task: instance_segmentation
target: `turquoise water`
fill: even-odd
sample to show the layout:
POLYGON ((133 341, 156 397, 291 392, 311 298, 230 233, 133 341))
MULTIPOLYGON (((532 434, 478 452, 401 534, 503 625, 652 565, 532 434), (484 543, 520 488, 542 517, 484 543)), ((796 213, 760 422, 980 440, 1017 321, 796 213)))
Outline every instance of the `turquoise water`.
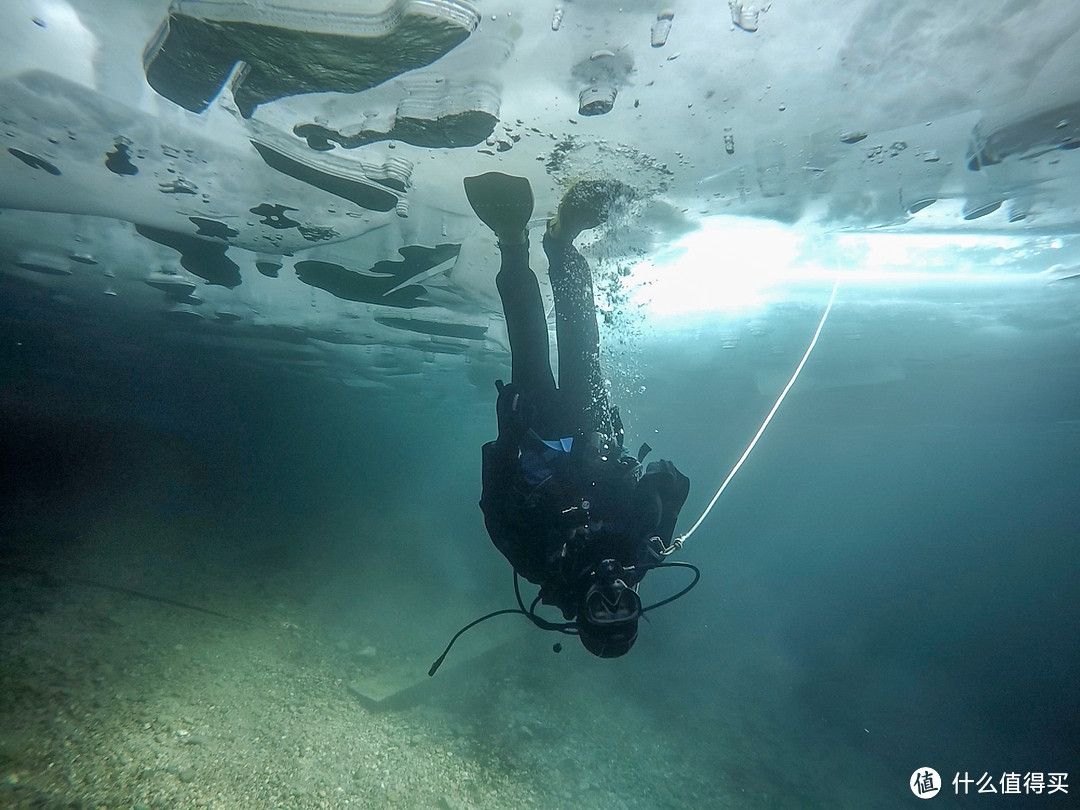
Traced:
MULTIPOLYGON (((1016 304, 1014 312, 1038 313, 1043 325, 1007 337, 939 321, 943 303, 895 309, 871 324, 856 293, 841 299, 799 383, 715 511, 678 556, 703 568, 702 584, 684 599, 651 615, 632 654, 613 662, 594 659, 570 640, 557 656, 550 637, 511 616, 489 636, 463 637, 436 678, 425 672, 455 629, 481 613, 512 605, 509 568, 485 536, 479 508, 479 444, 494 433, 493 393, 459 380, 428 396, 359 393, 325 383, 243 371, 210 356, 157 350, 134 377, 122 352, 112 356, 55 329, 22 324, 47 360, 28 369, 9 348, 5 374, 4 561, 52 573, 51 579, 5 568, 2 759, 4 802, 163 807, 900 807, 912 800, 908 779, 916 768, 933 767, 950 782, 955 773, 1068 772, 1075 758, 1076 661, 1067 634, 1077 619, 1076 484, 1080 455, 1072 326, 1049 316, 1063 302, 1057 292, 1016 304), (216 616, 100 587, 106 583, 225 614, 216 616), (937 329, 954 337, 914 354, 912 336, 937 329)), ((767 410, 778 387, 757 375, 751 335, 727 323, 740 345, 726 350, 711 328, 647 339, 635 373, 646 390, 627 399, 628 434, 676 460, 694 482, 686 514, 696 516, 767 410)), ((790 370, 820 312, 809 307, 763 315, 786 350, 773 362, 790 370)), ((678 573, 656 572, 643 585, 647 601, 679 588, 678 573)))

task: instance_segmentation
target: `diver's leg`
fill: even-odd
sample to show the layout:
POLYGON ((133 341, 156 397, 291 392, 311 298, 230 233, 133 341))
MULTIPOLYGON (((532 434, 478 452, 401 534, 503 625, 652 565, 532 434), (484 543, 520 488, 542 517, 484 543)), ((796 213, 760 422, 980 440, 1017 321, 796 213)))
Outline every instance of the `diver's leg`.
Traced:
POLYGON ((548 327, 543 303, 537 279, 529 267, 528 243, 500 246, 502 257, 501 268, 496 278, 496 283, 502 302, 511 347, 512 381, 528 395, 541 399, 554 393, 555 384, 550 365, 548 327))
POLYGON ((512 364, 512 381, 536 401, 549 400, 556 387, 550 366, 548 332, 545 311, 537 280, 529 267, 527 224, 533 210, 533 195, 528 179, 490 171, 481 175, 464 178, 463 185, 468 200, 475 213, 496 234, 502 258, 496 282, 502 302, 511 346, 512 364))
POLYGON ((559 363, 559 386, 568 412, 575 415, 578 426, 587 433, 598 432, 608 439, 613 438, 608 398, 600 364, 599 349, 599 335, 591 272, 587 262, 568 240, 555 239, 550 233, 545 235, 543 245, 549 264, 549 273, 555 301, 557 339, 559 363))
POLYGON ((555 300, 557 338, 559 354, 559 389, 563 392, 568 408, 581 416, 581 427, 589 432, 598 432, 609 440, 616 438, 608 395, 601 368, 599 354, 599 336, 591 272, 587 262, 573 246, 573 240, 581 231, 593 228, 606 221, 617 204, 632 197, 630 188, 615 180, 583 180, 571 187, 560 203, 557 214, 549 223, 543 244, 549 263, 549 272, 555 300))

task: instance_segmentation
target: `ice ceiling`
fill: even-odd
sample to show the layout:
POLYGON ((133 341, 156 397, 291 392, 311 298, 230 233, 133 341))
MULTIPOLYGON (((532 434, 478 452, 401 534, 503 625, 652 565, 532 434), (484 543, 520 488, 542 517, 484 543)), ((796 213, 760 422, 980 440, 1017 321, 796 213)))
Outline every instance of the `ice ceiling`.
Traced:
POLYGON ((460 180, 492 169, 529 177, 537 196, 535 228, 541 228, 567 185, 580 177, 615 175, 634 188, 633 204, 590 246, 590 256, 618 284, 639 285, 620 300, 654 303, 657 316, 754 300, 755 286, 802 273, 1041 273, 1061 279, 1080 274, 1063 238, 1080 230, 1080 81, 1080 4, 1055 0, 729 0, 474 0, 294 0, 286 2, 115 0, 7 0, 0 11, 0 290, 5 298, 38 300, 50 316, 151 325, 153 337, 215 346, 359 386, 381 387, 391 376, 504 359, 505 335, 492 280, 497 261, 496 244, 468 209, 460 180))

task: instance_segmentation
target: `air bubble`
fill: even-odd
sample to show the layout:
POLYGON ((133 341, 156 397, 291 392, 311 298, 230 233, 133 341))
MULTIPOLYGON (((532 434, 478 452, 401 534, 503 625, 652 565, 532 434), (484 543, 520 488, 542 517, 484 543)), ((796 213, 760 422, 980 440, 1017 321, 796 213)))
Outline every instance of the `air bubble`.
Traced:
POLYGON ((759 18, 760 13, 756 8, 751 5, 745 5, 739 0, 729 0, 729 7, 733 24, 745 31, 753 33, 758 30, 759 18))
POLYGON ((674 11, 669 9, 660 12, 652 28, 651 35, 651 43, 652 47, 657 48, 664 46, 668 38, 674 15, 674 11))

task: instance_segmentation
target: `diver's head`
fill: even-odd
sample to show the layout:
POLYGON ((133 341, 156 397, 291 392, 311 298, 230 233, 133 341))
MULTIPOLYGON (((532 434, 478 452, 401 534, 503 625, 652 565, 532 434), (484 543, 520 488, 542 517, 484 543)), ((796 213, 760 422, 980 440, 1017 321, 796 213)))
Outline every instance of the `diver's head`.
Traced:
POLYGON ((639 619, 642 613, 642 606, 638 594, 616 575, 621 572, 613 560, 604 560, 596 577, 586 592, 578 612, 579 637, 583 645, 590 653, 603 658, 619 657, 629 652, 636 640, 639 619))
POLYGON ((580 640, 584 647, 593 655, 603 658, 616 658, 626 654, 634 645, 637 635, 637 619, 626 621, 617 627, 592 625, 582 619, 578 624, 580 640))

